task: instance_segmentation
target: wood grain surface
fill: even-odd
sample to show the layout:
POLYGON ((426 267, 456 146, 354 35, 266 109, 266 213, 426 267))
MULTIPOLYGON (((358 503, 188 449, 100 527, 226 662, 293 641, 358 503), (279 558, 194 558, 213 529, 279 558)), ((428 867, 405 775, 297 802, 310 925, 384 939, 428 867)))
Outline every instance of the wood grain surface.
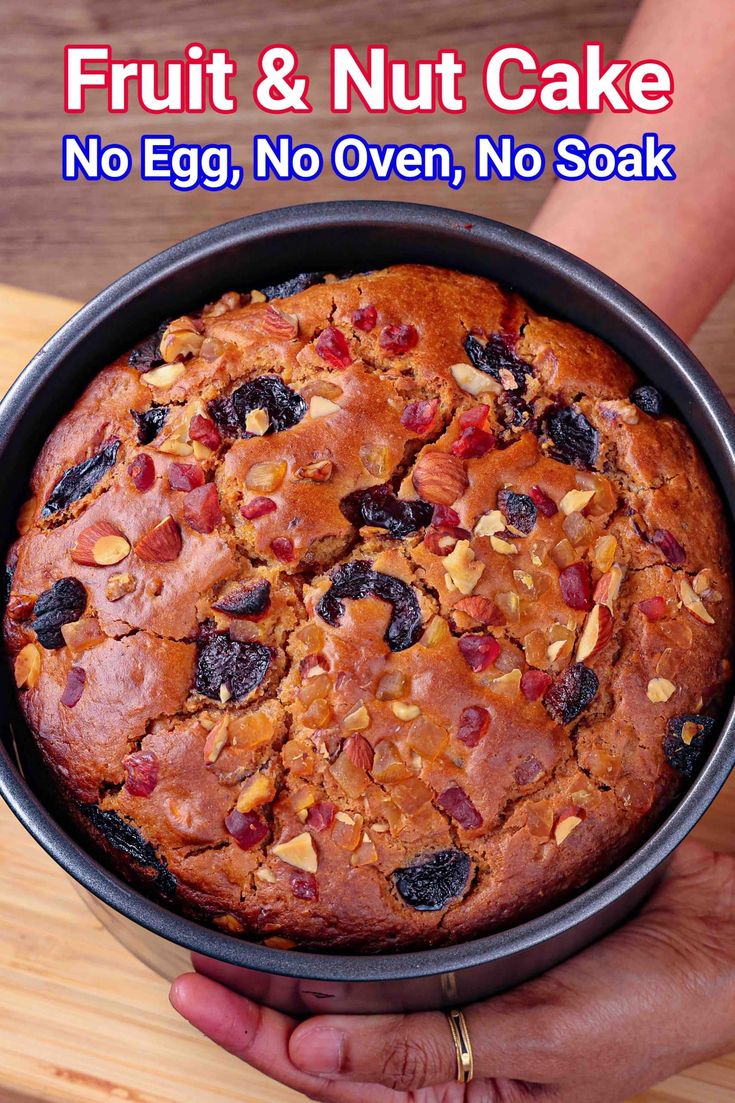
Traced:
MULTIPOLYGON (((194 1032, 169 1008, 166 984, 116 943, 86 908, 69 879, 18 824, 4 804, 0 807, 0 1103, 229 1103, 288 1103, 305 1098, 253 1071, 194 1032)), ((0 285, 0 394, 36 350, 74 310, 74 302, 0 285)), ((732 1103, 735 1093, 735 1059, 735 1055, 698 1066, 637 1097, 632 1103, 732 1103)), ((735 808, 735 780, 733 776, 694 834, 703 842, 720 850, 731 850, 735 808)), ((735 370, 721 382, 735 384, 735 370)))

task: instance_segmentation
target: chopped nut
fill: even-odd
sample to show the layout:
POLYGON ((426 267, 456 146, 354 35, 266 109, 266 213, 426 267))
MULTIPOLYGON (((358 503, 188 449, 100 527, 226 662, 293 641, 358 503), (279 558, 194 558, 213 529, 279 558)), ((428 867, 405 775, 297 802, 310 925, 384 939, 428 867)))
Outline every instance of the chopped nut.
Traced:
POLYGON ((496 553, 504 555, 513 555, 518 553, 518 546, 497 536, 494 535, 490 537, 491 546, 496 553))
POLYGON ((41 651, 37 644, 28 642, 20 651, 15 659, 14 674, 16 686, 20 689, 33 689, 38 685, 41 669, 41 651))
POLYGON ((697 619, 706 624, 715 624, 714 619, 707 610, 701 598, 696 593, 687 580, 682 576, 679 580, 679 591, 682 602, 689 612, 697 619))
POLYGON ((453 620, 461 627, 469 627, 471 623, 485 626, 496 625, 502 622, 502 617, 495 603, 489 599, 478 595, 462 597, 453 604, 451 612, 453 620))
POLYGON ((450 370, 455 381, 462 390, 474 396, 491 391, 497 393, 502 389, 490 376, 467 363, 458 363, 451 366, 450 370))
POLYGON ((458 540, 452 552, 441 560, 446 572, 446 576, 449 581, 449 588, 457 589, 464 595, 471 594, 483 573, 485 568, 483 563, 476 559, 468 540, 458 540))
POLYGON ((180 456, 188 456, 192 454, 193 450, 193 446, 189 440, 187 424, 181 424, 166 437, 156 446, 156 450, 163 453, 180 456))
POLYGON ((250 779, 243 788, 238 798, 236 806, 237 811, 243 813, 250 812, 255 808, 271 802, 275 795, 275 784, 272 777, 260 772, 250 779))
POLYGON ((712 572, 708 567, 698 572, 693 580, 692 587, 695 593, 699 596, 706 594, 707 590, 712 589, 714 580, 712 572))
POLYGON ((685 745, 689 746, 693 740, 700 732, 702 730, 700 725, 690 721, 685 721, 681 729, 680 736, 682 741, 685 745))
POLYGON ((506 520, 502 513, 498 510, 493 510, 479 518, 474 528, 474 535, 478 537, 491 537, 505 530, 506 526, 506 520))
POLYGON ((262 328, 266 334, 284 340, 290 340, 296 337, 299 331, 299 321, 297 315, 284 311, 273 303, 269 304, 263 317, 262 328))
POLYGON ((174 364, 165 364, 144 373, 140 377, 141 381, 154 388, 161 389, 170 388, 184 373, 187 367, 182 363, 176 363, 174 364))
POLYGON ((231 699, 232 693, 228 686, 224 683, 221 683, 219 690, 219 698, 221 703, 225 704, 231 699))
POLYGON ((421 710, 418 705, 397 701, 391 705, 391 710, 398 719, 403 722, 415 719, 421 715, 421 710))
POLYGON ((266 867, 261 867, 255 872, 255 877, 265 883, 274 884, 276 883, 276 878, 273 872, 266 867))
POLYGON ((665 678, 661 677, 657 677, 650 680, 647 687, 647 697, 653 703, 662 703, 668 701, 672 695, 676 692, 676 687, 672 682, 665 678))
POLYGON ((370 725, 370 716, 367 709, 364 704, 361 703, 354 707, 351 712, 342 719, 342 726, 345 730, 352 731, 358 731, 367 729, 370 725))
POLYGON ((277 489, 282 483, 287 471, 287 464, 284 460, 279 462, 265 461, 252 465, 247 473, 245 481, 248 489, 263 493, 268 493, 277 489))
POLYGON ((355 733, 346 740, 344 745, 343 752, 355 766, 364 771, 369 771, 372 767, 374 759, 374 752, 371 744, 365 737, 357 733, 355 733))
POLYGON ((121 562, 130 553, 130 545, 119 529, 109 522, 101 521, 86 528, 78 535, 70 553, 72 560, 77 563, 90 566, 110 566, 121 562))
POLYGON ((327 417, 339 412, 341 408, 331 400, 320 395, 314 395, 311 399, 309 405, 309 415, 314 419, 327 417))
POLYGON ((265 434, 270 426, 270 419, 267 410, 263 408, 258 408, 247 413, 245 421, 245 431, 256 436, 261 436, 265 434))
POLYGON ((437 450, 430 450, 422 453, 413 470, 412 481, 418 495, 426 501, 440 505, 450 505, 462 496, 468 485, 468 478, 464 462, 457 456, 437 450))
POLYGON ((227 745, 229 734, 229 716, 225 715, 215 722, 209 733, 204 745, 204 757, 205 763, 210 764, 216 762, 223 749, 227 745))
POLYGON ((110 575, 107 580, 105 593, 108 600, 112 602, 118 601, 125 595, 133 592, 136 588, 137 582, 135 576, 128 572, 110 575))
POLYGON ((560 510, 567 516, 575 512, 581 513, 590 502, 594 496, 595 490, 580 490, 574 489, 569 491, 564 495, 559 503, 560 510))
POLYGON ((334 467, 333 461, 327 459, 313 462, 298 469, 297 474, 298 478, 319 482, 324 482, 329 481, 333 473, 334 467))
POLYGON ((181 360, 190 355, 196 356, 201 349, 204 338, 199 326, 194 320, 187 316, 183 316, 170 323, 162 335, 160 343, 160 353, 166 364, 171 365, 174 361, 181 360))
POLYGON ((249 299, 251 303, 263 303, 267 301, 266 296, 259 290, 254 289, 250 293, 249 299))
POLYGON ((561 845, 568 837, 583 821, 581 817, 572 813, 567 814, 562 814, 558 820, 554 828, 554 839, 557 845, 561 845))
POLYGON ((272 853, 288 864, 306 872, 315 873, 318 868, 318 859, 312 837, 308 832, 304 832, 272 848, 272 853))

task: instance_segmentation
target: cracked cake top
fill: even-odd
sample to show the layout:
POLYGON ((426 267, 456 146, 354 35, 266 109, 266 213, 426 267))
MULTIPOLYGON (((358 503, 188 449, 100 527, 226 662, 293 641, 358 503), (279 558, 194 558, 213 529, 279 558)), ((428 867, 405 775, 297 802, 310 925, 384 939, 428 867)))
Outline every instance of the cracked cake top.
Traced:
POLYGON ((728 680, 732 607, 731 550, 720 498, 685 427, 609 347, 569 324, 541 317, 519 297, 488 280, 434 268, 408 265, 346 278, 304 276, 265 291, 227 294, 198 313, 177 318, 100 373, 49 437, 35 466, 8 566, 11 582, 3 628, 22 707, 76 824, 124 872, 190 914, 274 945, 382 950, 467 938, 544 910, 607 869, 641 839, 693 772, 714 728, 717 702, 728 680))

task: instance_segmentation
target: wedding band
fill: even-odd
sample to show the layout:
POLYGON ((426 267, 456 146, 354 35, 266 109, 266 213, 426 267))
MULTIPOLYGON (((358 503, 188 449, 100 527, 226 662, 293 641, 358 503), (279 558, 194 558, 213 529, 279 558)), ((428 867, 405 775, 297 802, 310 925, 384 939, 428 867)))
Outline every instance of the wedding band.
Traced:
POLYGON ((456 1052, 457 1073, 456 1080, 460 1083, 467 1083, 471 1081, 474 1073, 473 1054, 467 1025, 462 1010, 452 1009, 446 1013, 456 1052))

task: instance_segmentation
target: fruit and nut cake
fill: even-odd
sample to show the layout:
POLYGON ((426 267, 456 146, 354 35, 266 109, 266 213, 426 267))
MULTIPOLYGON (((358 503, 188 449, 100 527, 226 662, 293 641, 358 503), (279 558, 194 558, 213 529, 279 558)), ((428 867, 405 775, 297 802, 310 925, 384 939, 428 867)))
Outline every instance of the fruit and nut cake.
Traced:
POLYGON ((608 346, 571 325, 538 315, 522 298, 483 278, 409 265, 342 278, 314 274, 248 293, 228 293, 199 312, 176 318, 100 373, 50 436, 36 464, 8 564, 10 584, 4 628, 22 708, 76 822, 121 871, 189 914, 273 945, 384 950, 467 938, 542 911, 608 869, 643 836, 694 772, 714 733, 717 703, 728 680, 732 605, 731 550, 719 495, 686 428, 608 346))

